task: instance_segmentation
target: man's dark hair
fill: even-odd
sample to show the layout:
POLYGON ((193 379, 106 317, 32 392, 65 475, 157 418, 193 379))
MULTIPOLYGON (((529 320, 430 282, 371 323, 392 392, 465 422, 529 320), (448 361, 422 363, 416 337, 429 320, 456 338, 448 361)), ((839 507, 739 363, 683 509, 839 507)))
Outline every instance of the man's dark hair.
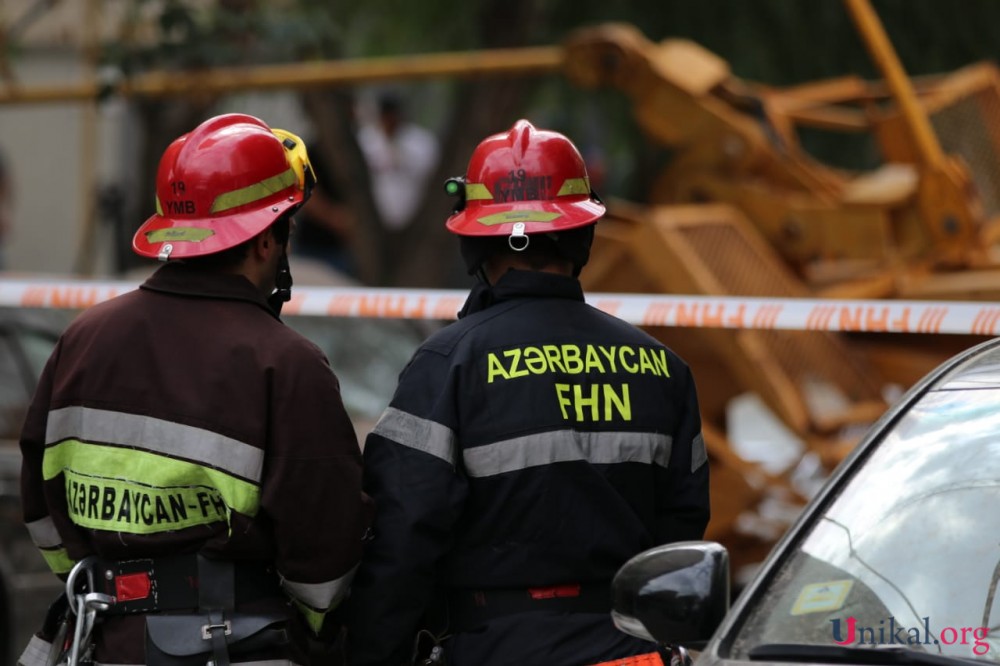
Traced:
POLYGON ((401 96, 394 92, 385 92, 380 94, 377 101, 378 109, 381 114, 391 114, 398 115, 402 113, 404 105, 401 96))
MULTIPOLYGON (((251 239, 220 252, 204 256, 188 258, 185 262, 204 270, 215 271, 227 271, 240 265, 248 256, 253 239, 251 239)), ((292 211, 288 211, 276 220, 270 227, 278 244, 283 245, 287 243, 290 235, 292 211)))

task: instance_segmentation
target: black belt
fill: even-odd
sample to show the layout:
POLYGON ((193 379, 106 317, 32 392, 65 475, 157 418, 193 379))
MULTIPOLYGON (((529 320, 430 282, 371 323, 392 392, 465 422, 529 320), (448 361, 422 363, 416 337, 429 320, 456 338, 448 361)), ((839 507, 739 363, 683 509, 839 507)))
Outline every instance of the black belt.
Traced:
POLYGON ((547 611, 578 613, 610 613, 612 605, 610 583, 589 583, 530 588, 513 588, 473 590, 467 589, 452 589, 448 595, 449 626, 455 633, 469 631, 498 617, 526 612, 547 611))
MULTIPOLYGON (((189 555, 116 561, 98 560, 91 566, 96 591, 113 596, 116 600, 104 614, 115 615, 196 609, 199 605, 199 592, 198 555, 189 555)), ((279 579, 273 567, 268 563, 257 561, 227 562, 226 567, 231 563, 236 604, 272 597, 283 597, 279 579)))

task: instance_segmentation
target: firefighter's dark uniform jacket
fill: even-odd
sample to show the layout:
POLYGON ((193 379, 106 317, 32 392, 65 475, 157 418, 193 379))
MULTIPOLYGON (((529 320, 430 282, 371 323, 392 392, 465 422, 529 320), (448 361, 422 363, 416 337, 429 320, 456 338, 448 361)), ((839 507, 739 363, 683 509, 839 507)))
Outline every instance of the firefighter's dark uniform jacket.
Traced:
MULTIPOLYGON (((371 502, 361 491, 361 455, 356 436, 343 406, 337 380, 321 350, 278 320, 254 286, 242 276, 220 275, 173 263, 163 266, 138 289, 84 311, 62 335, 43 373, 21 435, 23 516, 32 537, 54 572, 65 575, 79 559, 92 554, 112 561, 200 552, 209 558, 271 564, 281 582, 274 597, 255 601, 251 609, 287 612, 293 621, 316 628, 325 614, 346 596, 371 516, 371 502)), ((96 662, 143 664, 143 614, 108 617, 97 629, 96 662)), ((21 658, 29 666, 43 666, 49 644, 36 636, 21 658)))
MULTIPOLYGON (((437 332, 421 346, 401 375, 397 391, 365 444, 365 490, 377 502, 374 540, 368 543, 347 609, 352 664, 398 664, 408 660, 413 638, 431 598, 482 598, 489 604, 490 590, 534 590, 542 598, 577 585, 609 591, 612 577, 625 560, 654 545, 702 537, 709 515, 708 468, 693 377, 685 363, 651 336, 586 304, 577 279, 541 272, 509 271, 493 288, 473 291, 459 321, 437 332)), ((499 664, 584 664, 651 650, 651 646, 616 631, 609 618, 610 603, 601 611, 571 614, 546 612, 544 598, 515 614, 500 616, 477 628, 467 627, 444 644, 455 666, 499 664)))

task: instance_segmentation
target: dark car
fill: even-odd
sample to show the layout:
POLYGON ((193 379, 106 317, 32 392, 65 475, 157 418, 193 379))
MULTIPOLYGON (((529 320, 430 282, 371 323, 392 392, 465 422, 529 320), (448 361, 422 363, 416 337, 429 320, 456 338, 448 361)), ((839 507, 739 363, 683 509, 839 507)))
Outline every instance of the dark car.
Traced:
POLYGON ((62 588, 60 581, 53 575, 32 542, 23 523, 19 500, 20 452, 17 443, 19 431, 39 375, 59 335, 72 316, 71 312, 54 310, 0 309, 0 440, 0 663, 12 664, 32 634, 37 629, 48 606, 62 588))
POLYGON ((1000 340, 988 341, 959 354, 928 375, 879 420, 828 481, 775 548, 729 612, 725 613, 728 590, 727 558, 721 546, 702 541, 667 546, 642 554, 624 567, 615 582, 617 623, 624 629, 674 647, 675 659, 683 646, 696 655, 697 666, 729 665, 737 662, 887 664, 941 664, 1000 659, 1000 340))

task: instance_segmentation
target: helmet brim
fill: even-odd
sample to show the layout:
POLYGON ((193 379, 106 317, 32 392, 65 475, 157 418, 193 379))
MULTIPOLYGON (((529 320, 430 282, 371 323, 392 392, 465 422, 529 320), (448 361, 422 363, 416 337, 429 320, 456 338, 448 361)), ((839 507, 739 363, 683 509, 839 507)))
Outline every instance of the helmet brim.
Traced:
POLYGON ((523 222, 525 234, 558 232, 594 223, 606 213, 605 205, 592 199, 574 201, 527 201, 467 208, 452 215, 446 222, 446 228, 451 232, 461 236, 506 236, 511 234, 514 224, 523 222))
POLYGON ((299 205, 303 201, 300 193, 292 197, 285 196, 280 200, 254 210, 235 212, 229 215, 217 215, 210 218, 177 218, 154 214, 143 223, 133 236, 133 249, 138 255, 151 258, 160 258, 166 244, 171 244, 171 249, 162 259, 180 259, 214 254, 234 247, 265 230, 289 210, 299 205))

